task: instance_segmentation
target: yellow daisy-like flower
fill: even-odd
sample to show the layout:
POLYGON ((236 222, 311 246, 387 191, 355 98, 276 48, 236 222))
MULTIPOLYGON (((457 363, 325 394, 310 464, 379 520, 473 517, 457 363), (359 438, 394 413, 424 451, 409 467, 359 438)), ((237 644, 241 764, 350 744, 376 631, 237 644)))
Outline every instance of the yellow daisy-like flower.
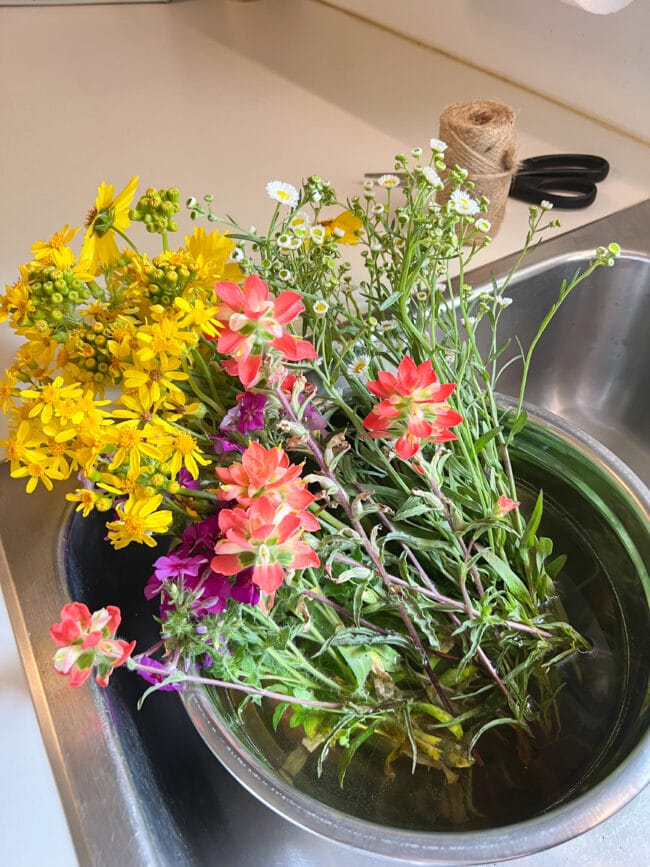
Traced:
POLYGON ((199 475, 199 465, 204 466, 209 465, 210 461, 204 457, 196 440, 190 433, 183 431, 173 431, 167 443, 167 449, 169 468, 168 472, 171 477, 175 478, 183 466, 190 473, 193 479, 197 479, 199 475))
POLYGON ((78 504, 74 511, 81 512, 84 518, 88 517, 91 511, 93 511, 102 495, 98 492, 87 488, 78 488, 72 493, 65 494, 68 501, 78 504))
POLYGON ((108 538, 116 549, 121 549, 134 542, 152 547, 156 546, 156 540, 151 537, 155 534, 162 534, 168 530, 172 521, 172 512, 165 509, 158 511, 163 498, 160 493, 151 497, 130 498, 124 503, 118 504, 116 508, 117 520, 107 523, 108 538))
POLYGON ((188 374, 181 370, 181 360, 177 358, 154 358, 144 362, 135 357, 133 365, 123 365, 123 380, 125 388, 136 392, 140 402, 143 408, 150 408, 159 403, 168 392, 177 400, 185 401, 183 393, 176 383, 188 379, 188 374))
POLYGON ((215 318, 219 309, 219 305, 206 305, 202 299, 198 298, 191 300, 182 296, 174 299, 175 306, 182 315, 180 322, 181 326, 195 329, 196 331, 209 337, 215 337, 223 327, 222 323, 215 318))
POLYGON ((99 273, 102 268, 112 265, 120 256, 114 236, 115 230, 122 232, 131 224, 128 213, 139 179, 135 175, 120 193, 115 196, 113 185, 104 182, 100 185, 94 206, 90 211, 86 220, 86 230, 79 261, 88 261, 93 274, 99 273))
POLYGON ((37 240, 32 247, 32 252, 35 259, 40 262, 54 262, 59 268, 68 266, 60 264, 55 258, 55 255, 65 250, 65 257, 72 252, 67 246, 79 230, 78 228, 70 229, 66 223, 62 230, 51 235, 48 241, 37 240))
POLYGON ((22 458, 24 462, 21 466, 11 470, 10 474, 12 478, 27 478, 26 491, 32 493, 40 481, 49 492, 53 489, 53 482, 64 479, 65 475, 58 466, 58 461, 52 460, 52 456, 44 450, 27 448, 22 458))
POLYGON ((194 260, 198 268, 197 278, 189 285, 198 285, 211 288, 219 280, 228 280, 234 282, 241 282, 243 275, 238 264, 228 261, 236 245, 231 239, 217 230, 207 233, 203 227, 197 225, 192 236, 185 236, 186 248, 194 260))
POLYGON ((137 330, 138 347, 134 354, 143 364, 155 358, 168 357, 184 357, 190 349, 198 344, 198 336, 194 331, 183 331, 180 322, 174 318, 172 314, 163 312, 164 315, 155 315, 159 312, 154 307, 152 311, 158 320, 151 324, 142 326, 137 330))
POLYGON ((83 419, 83 409, 79 407, 77 402, 83 395, 82 389, 77 385, 64 385, 64 378, 59 376, 50 383, 46 383, 38 389, 25 389, 22 393, 22 397, 33 401, 32 407, 29 413, 30 417, 40 415, 42 425, 47 425, 55 413, 58 413, 62 403, 67 400, 71 401, 74 408, 73 412, 69 417, 74 425, 83 419))
POLYGON ((323 226, 327 235, 333 235, 338 243, 349 245, 358 244, 360 232, 363 225, 362 221, 351 212, 347 210, 332 219, 324 221, 319 221, 319 225, 323 226))
POLYGON ((161 453, 156 443, 162 431, 153 424, 147 424, 140 429, 138 421, 128 420, 111 426, 107 434, 107 440, 116 448, 109 467, 111 471, 128 462, 131 471, 140 473, 142 459, 148 457, 156 461, 161 460, 161 453))

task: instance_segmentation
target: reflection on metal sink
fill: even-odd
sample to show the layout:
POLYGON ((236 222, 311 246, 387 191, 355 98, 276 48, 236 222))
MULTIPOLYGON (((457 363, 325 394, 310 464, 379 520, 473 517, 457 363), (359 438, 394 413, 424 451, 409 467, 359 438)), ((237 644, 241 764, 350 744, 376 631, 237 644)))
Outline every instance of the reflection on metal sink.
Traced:
MULTIPOLYGON (((116 672, 108 689, 69 690, 53 670, 48 628, 57 619, 61 606, 73 597, 95 608, 112 601, 123 604, 125 635, 137 637, 147 647, 153 609, 141 593, 150 568, 150 552, 141 552, 125 575, 124 561, 100 541, 105 533, 99 521, 73 522, 60 548, 52 546, 62 528, 62 498, 38 491, 29 497, 17 493, 6 466, 0 467, 0 524, 4 554, 0 548, 0 578, 27 674, 45 742, 81 863, 100 865, 222 865, 322 867, 344 861, 350 867, 380 867, 377 859, 343 850, 289 824, 256 801, 213 759, 174 696, 154 694, 139 712, 135 709, 142 685, 126 672, 116 672)), ((509 291, 518 301, 505 311, 503 323, 511 333, 518 332, 525 344, 532 336, 528 328, 555 299, 562 277, 571 274, 597 245, 617 240, 626 253, 613 269, 602 270, 575 291, 541 342, 531 373, 528 399, 570 419, 601 440, 647 480, 648 402, 643 386, 650 353, 643 334, 650 311, 649 256, 650 201, 556 239, 534 252, 526 269, 509 291)), ((647 863, 646 822, 650 801, 648 789, 601 826, 556 849, 515 862, 522 867, 551 867, 560 863, 621 864, 621 851, 629 864, 647 863)), ((505 260, 468 277, 473 286, 488 284, 491 270, 498 276, 508 272, 513 260, 505 260)), ((510 369, 499 384, 503 391, 512 391, 516 372, 510 369)))
MULTIPOLYGON (((600 268, 576 288, 564 302, 536 347, 527 383, 526 400, 571 421, 617 454, 646 484, 650 483, 650 404, 647 377, 650 367, 650 341, 647 334, 650 317, 650 202, 619 215, 558 239, 533 254, 537 261, 521 270, 506 292, 513 300, 500 319, 500 340, 517 336, 526 350, 544 316, 557 299, 562 284, 587 265, 596 245, 622 238, 622 218, 628 216, 622 255, 613 268, 600 268)), ((504 394, 518 395, 522 364, 516 360, 504 370, 497 387, 504 394)), ((519 352, 514 340, 498 362, 504 363, 519 352)), ((471 285, 481 286, 483 271, 476 273, 471 285)))

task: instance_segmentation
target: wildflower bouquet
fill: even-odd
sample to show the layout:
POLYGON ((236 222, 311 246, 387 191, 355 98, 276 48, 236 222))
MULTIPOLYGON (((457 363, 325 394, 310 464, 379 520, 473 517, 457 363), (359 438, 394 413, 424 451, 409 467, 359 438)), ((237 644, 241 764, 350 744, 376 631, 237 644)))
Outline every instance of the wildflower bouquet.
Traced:
MULTIPOLYGON (((445 167, 443 143, 433 139, 429 151, 396 156, 396 175, 387 174, 346 203, 317 175, 297 187, 278 181, 266 185, 274 206, 266 232, 215 215, 211 195, 185 203, 196 228, 181 247, 170 245, 180 205, 177 189, 149 189, 134 204, 136 177, 119 194, 103 183, 88 217, 78 258, 69 245, 78 230, 67 227, 33 246, 33 256, 1 300, 3 317, 26 339, 1 388, 10 423, 6 447, 13 477, 26 480, 27 491, 77 477, 68 498, 82 514, 104 513, 108 540, 117 549, 133 544, 159 547, 144 594, 156 602, 161 641, 134 656, 134 643, 115 638, 121 614, 113 605, 92 614, 81 602, 66 605, 53 631, 56 669, 78 686, 96 668, 103 687, 113 668, 125 662, 156 689, 179 690, 188 682, 212 684, 240 697, 240 713, 251 703, 264 707, 274 728, 297 729, 322 763, 335 755, 341 782, 352 759, 367 741, 383 745, 387 773, 402 759, 439 769, 448 780, 478 760, 482 735, 501 726, 527 734, 553 727, 558 663, 589 646, 566 620, 554 584, 566 558, 551 558, 553 543, 539 534, 543 494, 522 513, 510 451, 527 418, 521 404, 533 346, 521 347, 522 383, 517 407, 508 412, 497 401, 496 390, 506 348, 497 337, 508 281, 479 294, 466 284, 466 267, 489 240, 485 201, 474 200, 463 169, 445 167), (160 238, 162 250, 149 255, 127 233, 134 222, 160 238), (451 186, 448 204, 436 205, 436 192, 451 186)), ((558 305, 594 268, 613 262, 618 248, 599 249, 589 267, 561 289, 558 305)), ((524 253, 551 222, 544 207, 531 209, 524 253)))

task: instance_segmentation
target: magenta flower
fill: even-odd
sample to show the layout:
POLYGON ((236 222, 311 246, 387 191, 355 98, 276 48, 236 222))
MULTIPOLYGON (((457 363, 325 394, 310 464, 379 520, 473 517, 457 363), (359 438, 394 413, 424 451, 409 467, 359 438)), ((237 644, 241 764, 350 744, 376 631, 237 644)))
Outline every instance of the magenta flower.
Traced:
MULTIPOLYGON (((157 660, 144 654, 141 654, 133 658, 136 663, 152 668, 157 669, 159 673, 145 671, 139 668, 136 669, 138 675, 151 684, 159 684, 163 682, 167 676, 171 673, 164 664, 157 660)), ((170 683, 160 687, 160 691, 177 691, 181 689, 181 683, 170 683)))
POLYGON ((246 434, 251 431, 263 429, 264 425, 264 411, 267 401, 266 395, 249 392, 244 392, 238 396, 236 405, 226 413, 220 425, 220 431, 227 433, 235 433, 246 434))
POLYGON ((177 481, 182 487, 193 490, 200 490, 200 482, 194 479, 189 471, 184 467, 181 468, 177 476, 177 481))
POLYGON ((212 442, 214 451, 216 455, 221 456, 231 452, 236 452, 243 453, 244 448, 227 437, 212 434, 208 436, 212 442))

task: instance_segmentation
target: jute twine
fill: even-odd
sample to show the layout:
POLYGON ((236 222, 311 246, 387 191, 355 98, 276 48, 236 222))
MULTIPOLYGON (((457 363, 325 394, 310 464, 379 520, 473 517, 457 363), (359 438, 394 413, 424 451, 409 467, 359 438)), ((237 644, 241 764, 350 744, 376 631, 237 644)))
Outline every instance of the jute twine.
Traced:
MULTIPOLYGON (((448 148, 444 155, 447 166, 452 169, 456 164, 468 171, 468 177, 475 185, 471 195, 477 198, 484 196, 490 200, 487 216, 491 224, 490 235, 495 236, 503 220, 512 177, 517 168, 515 117, 514 111, 507 105, 491 100, 474 100, 448 106, 442 112, 439 122, 439 138, 447 143, 448 148)), ((448 194, 444 191, 438 194, 437 201, 442 204, 448 199, 448 194)))

